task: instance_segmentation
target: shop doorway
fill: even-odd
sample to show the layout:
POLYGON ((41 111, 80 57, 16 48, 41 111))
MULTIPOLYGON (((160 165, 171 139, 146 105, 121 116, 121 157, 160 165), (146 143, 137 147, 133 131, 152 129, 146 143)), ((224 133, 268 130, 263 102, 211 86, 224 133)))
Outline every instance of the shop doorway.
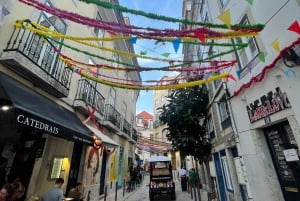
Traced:
POLYGON ((107 155, 105 150, 102 150, 103 153, 102 156, 103 157, 102 160, 101 172, 100 179, 100 188, 99 195, 105 194, 104 193, 105 187, 105 183, 106 177, 105 179, 106 172, 106 168, 108 155, 107 155))
POLYGON ((83 148, 83 144, 76 142, 74 145, 72 157, 71 161, 70 172, 68 180, 67 188, 67 192, 69 192, 70 189, 75 186, 78 181, 78 177, 79 173, 81 160, 82 156, 83 148))
POLYGON ((284 196, 286 201, 299 201, 300 193, 300 163, 298 157, 298 146, 295 139, 291 128, 288 122, 286 120, 285 122, 278 124, 272 126, 265 129, 264 131, 269 147, 273 161, 279 180, 282 190, 284 196))
POLYGON ((31 178, 32 172, 36 159, 41 157, 43 153, 44 147, 46 140, 43 136, 43 134, 38 132, 34 130, 27 129, 23 129, 22 134, 18 143, 6 143, 2 150, 2 156, 10 156, 7 165, 7 180, 10 184, 15 181, 20 181, 24 185, 25 189, 25 194, 21 197, 19 201, 23 201, 26 197, 26 191, 28 188, 29 183, 31 178))

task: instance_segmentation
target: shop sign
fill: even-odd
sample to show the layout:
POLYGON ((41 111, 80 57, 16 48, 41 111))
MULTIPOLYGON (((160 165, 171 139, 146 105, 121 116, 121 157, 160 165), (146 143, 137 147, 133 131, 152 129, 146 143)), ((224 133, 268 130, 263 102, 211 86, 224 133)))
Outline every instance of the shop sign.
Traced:
POLYGON ((261 98, 256 100, 252 103, 246 106, 250 122, 252 123, 256 121, 266 117, 269 115, 285 109, 291 107, 290 103, 286 94, 286 92, 282 92, 279 86, 275 88, 275 92, 271 91, 267 93, 268 94, 261 97, 261 98))
POLYGON ((46 132, 52 134, 59 134, 59 130, 56 126, 48 124, 49 123, 42 122, 42 121, 32 117, 29 117, 23 114, 19 114, 16 119, 17 119, 17 122, 26 126, 28 126, 38 130, 46 132))

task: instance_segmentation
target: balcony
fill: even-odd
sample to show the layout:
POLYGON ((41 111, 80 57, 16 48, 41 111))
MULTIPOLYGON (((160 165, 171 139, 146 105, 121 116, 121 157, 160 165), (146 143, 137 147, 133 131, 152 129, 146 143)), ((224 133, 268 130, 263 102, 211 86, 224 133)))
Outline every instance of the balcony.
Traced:
MULTIPOLYGON (((51 43, 47 38, 21 27, 22 28, 14 28, 14 29, 0 59, 0 63, 5 67, 15 72, 19 75, 33 83, 35 85, 52 95, 59 98, 68 96, 72 73, 72 72, 66 65, 66 64, 59 59, 59 55, 57 51, 60 47, 56 44, 51 43)), ((34 26, 28 21, 23 23, 27 24, 25 25, 34 26)))
POLYGON ((137 137, 134 138, 134 132, 133 125, 132 125, 125 119, 122 116, 112 105, 108 104, 106 104, 105 107, 105 111, 104 120, 102 123, 102 125, 116 132, 117 134, 126 138, 130 141, 136 142, 137 141, 137 137))
POLYGON ((104 102, 105 104, 105 99, 101 94, 99 91, 97 91, 96 87, 90 83, 87 79, 82 79, 78 81, 78 86, 73 106, 79 110, 80 112, 84 114, 89 115, 89 110, 88 112, 87 106, 88 106, 95 109, 96 110, 95 115, 98 119, 103 119, 105 109, 104 102))

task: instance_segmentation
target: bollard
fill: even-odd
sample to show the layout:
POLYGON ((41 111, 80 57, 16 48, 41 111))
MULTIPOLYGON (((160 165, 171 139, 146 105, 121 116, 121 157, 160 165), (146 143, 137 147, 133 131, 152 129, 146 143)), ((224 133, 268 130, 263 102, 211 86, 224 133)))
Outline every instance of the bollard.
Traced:
POLYGON ((195 201, 197 201, 196 187, 197 186, 193 185, 193 190, 195 201))
POLYGON ((118 182, 116 182, 115 191, 115 201, 117 201, 117 196, 118 186, 118 182))
POLYGON ((107 193, 107 186, 105 184, 104 195, 104 201, 106 201, 107 193))
POLYGON ((201 201, 201 190, 199 186, 197 186, 198 200, 199 201, 201 201))
POLYGON ((125 178, 123 181, 123 198, 125 195, 125 191, 126 185, 125 181, 126 182, 125 178))

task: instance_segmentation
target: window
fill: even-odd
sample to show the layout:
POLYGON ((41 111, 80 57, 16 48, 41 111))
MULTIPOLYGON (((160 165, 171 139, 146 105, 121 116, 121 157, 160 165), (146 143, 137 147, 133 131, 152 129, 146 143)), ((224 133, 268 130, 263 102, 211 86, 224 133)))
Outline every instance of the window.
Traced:
MULTIPOLYGON (((260 51, 256 40, 255 37, 246 37, 242 38, 237 38, 235 39, 235 43, 247 43, 248 45, 249 46, 238 51, 239 68, 240 70, 245 69, 245 68, 250 66, 252 61, 259 55, 260 51)), ((250 22, 247 16, 248 15, 244 16, 240 23, 240 24, 245 25, 250 25, 250 22)))
MULTIPOLYGON (((103 38, 105 33, 105 31, 96 27, 93 29, 95 35, 97 36, 95 37, 103 38)), ((96 20, 102 21, 102 18, 100 14, 100 12, 98 9, 96 16, 96 20)), ((103 45, 103 41, 99 41, 101 45, 103 45)))
POLYGON ((123 101, 121 108, 121 119, 122 117, 121 126, 121 131, 123 129, 124 125, 124 121, 126 120, 127 106, 125 102, 123 101))
MULTIPOLYGON (((231 176, 229 168, 227 159, 226 155, 222 156, 222 155, 220 152, 221 158, 221 160, 222 168, 225 180, 227 190, 233 192, 233 187, 232 183, 231 176)), ((221 152, 225 152, 225 150, 221 151, 221 152)))
POLYGON ((215 138, 215 135, 213 121, 211 114, 208 118, 208 124, 207 125, 208 133, 211 139, 215 138))
POLYGON ((200 13, 201 13, 201 19, 203 22, 207 22, 209 21, 208 10, 208 6, 206 1, 202 1, 202 5, 200 13))
POLYGON ((227 118, 228 120, 229 114, 227 103, 225 97, 224 98, 223 97, 219 103, 219 110, 221 122, 225 121, 227 118))
MULTIPOLYGON (((45 43, 45 41, 44 37, 43 37, 38 34, 33 34, 31 39, 30 44, 28 47, 29 54, 28 56, 35 62, 40 66, 47 72, 53 76, 59 76, 58 73, 59 72, 57 69, 58 55, 54 49, 57 48, 57 49, 61 49, 61 45, 57 43, 53 42, 49 43, 45 43)), ((41 14, 38 20, 38 23, 47 28, 51 30, 54 30, 60 33, 65 34, 67 30, 67 26, 64 20, 63 20, 58 17, 53 15, 46 12, 41 12, 41 14)), ((52 6, 51 2, 46 0, 45 4, 48 6, 52 6)), ((62 41, 62 39, 56 38, 52 38, 59 41, 62 41)))
POLYGON ((230 115, 227 102, 225 96, 225 94, 220 100, 218 105, 219 109, 220 120, 221 124, 223 130, 231 126, 231 122, 230 115))
POLYGON ((108 100, 110 105, 113 107, 115 107, 115 102, 116 94, 116 90, 115 89, 111 87, 110 89, 109 98, 108 100))
POLYGON ((225 8, 226 4, 227 4, 228 0, 219 0, 221 7, 221 8, 225 8))

